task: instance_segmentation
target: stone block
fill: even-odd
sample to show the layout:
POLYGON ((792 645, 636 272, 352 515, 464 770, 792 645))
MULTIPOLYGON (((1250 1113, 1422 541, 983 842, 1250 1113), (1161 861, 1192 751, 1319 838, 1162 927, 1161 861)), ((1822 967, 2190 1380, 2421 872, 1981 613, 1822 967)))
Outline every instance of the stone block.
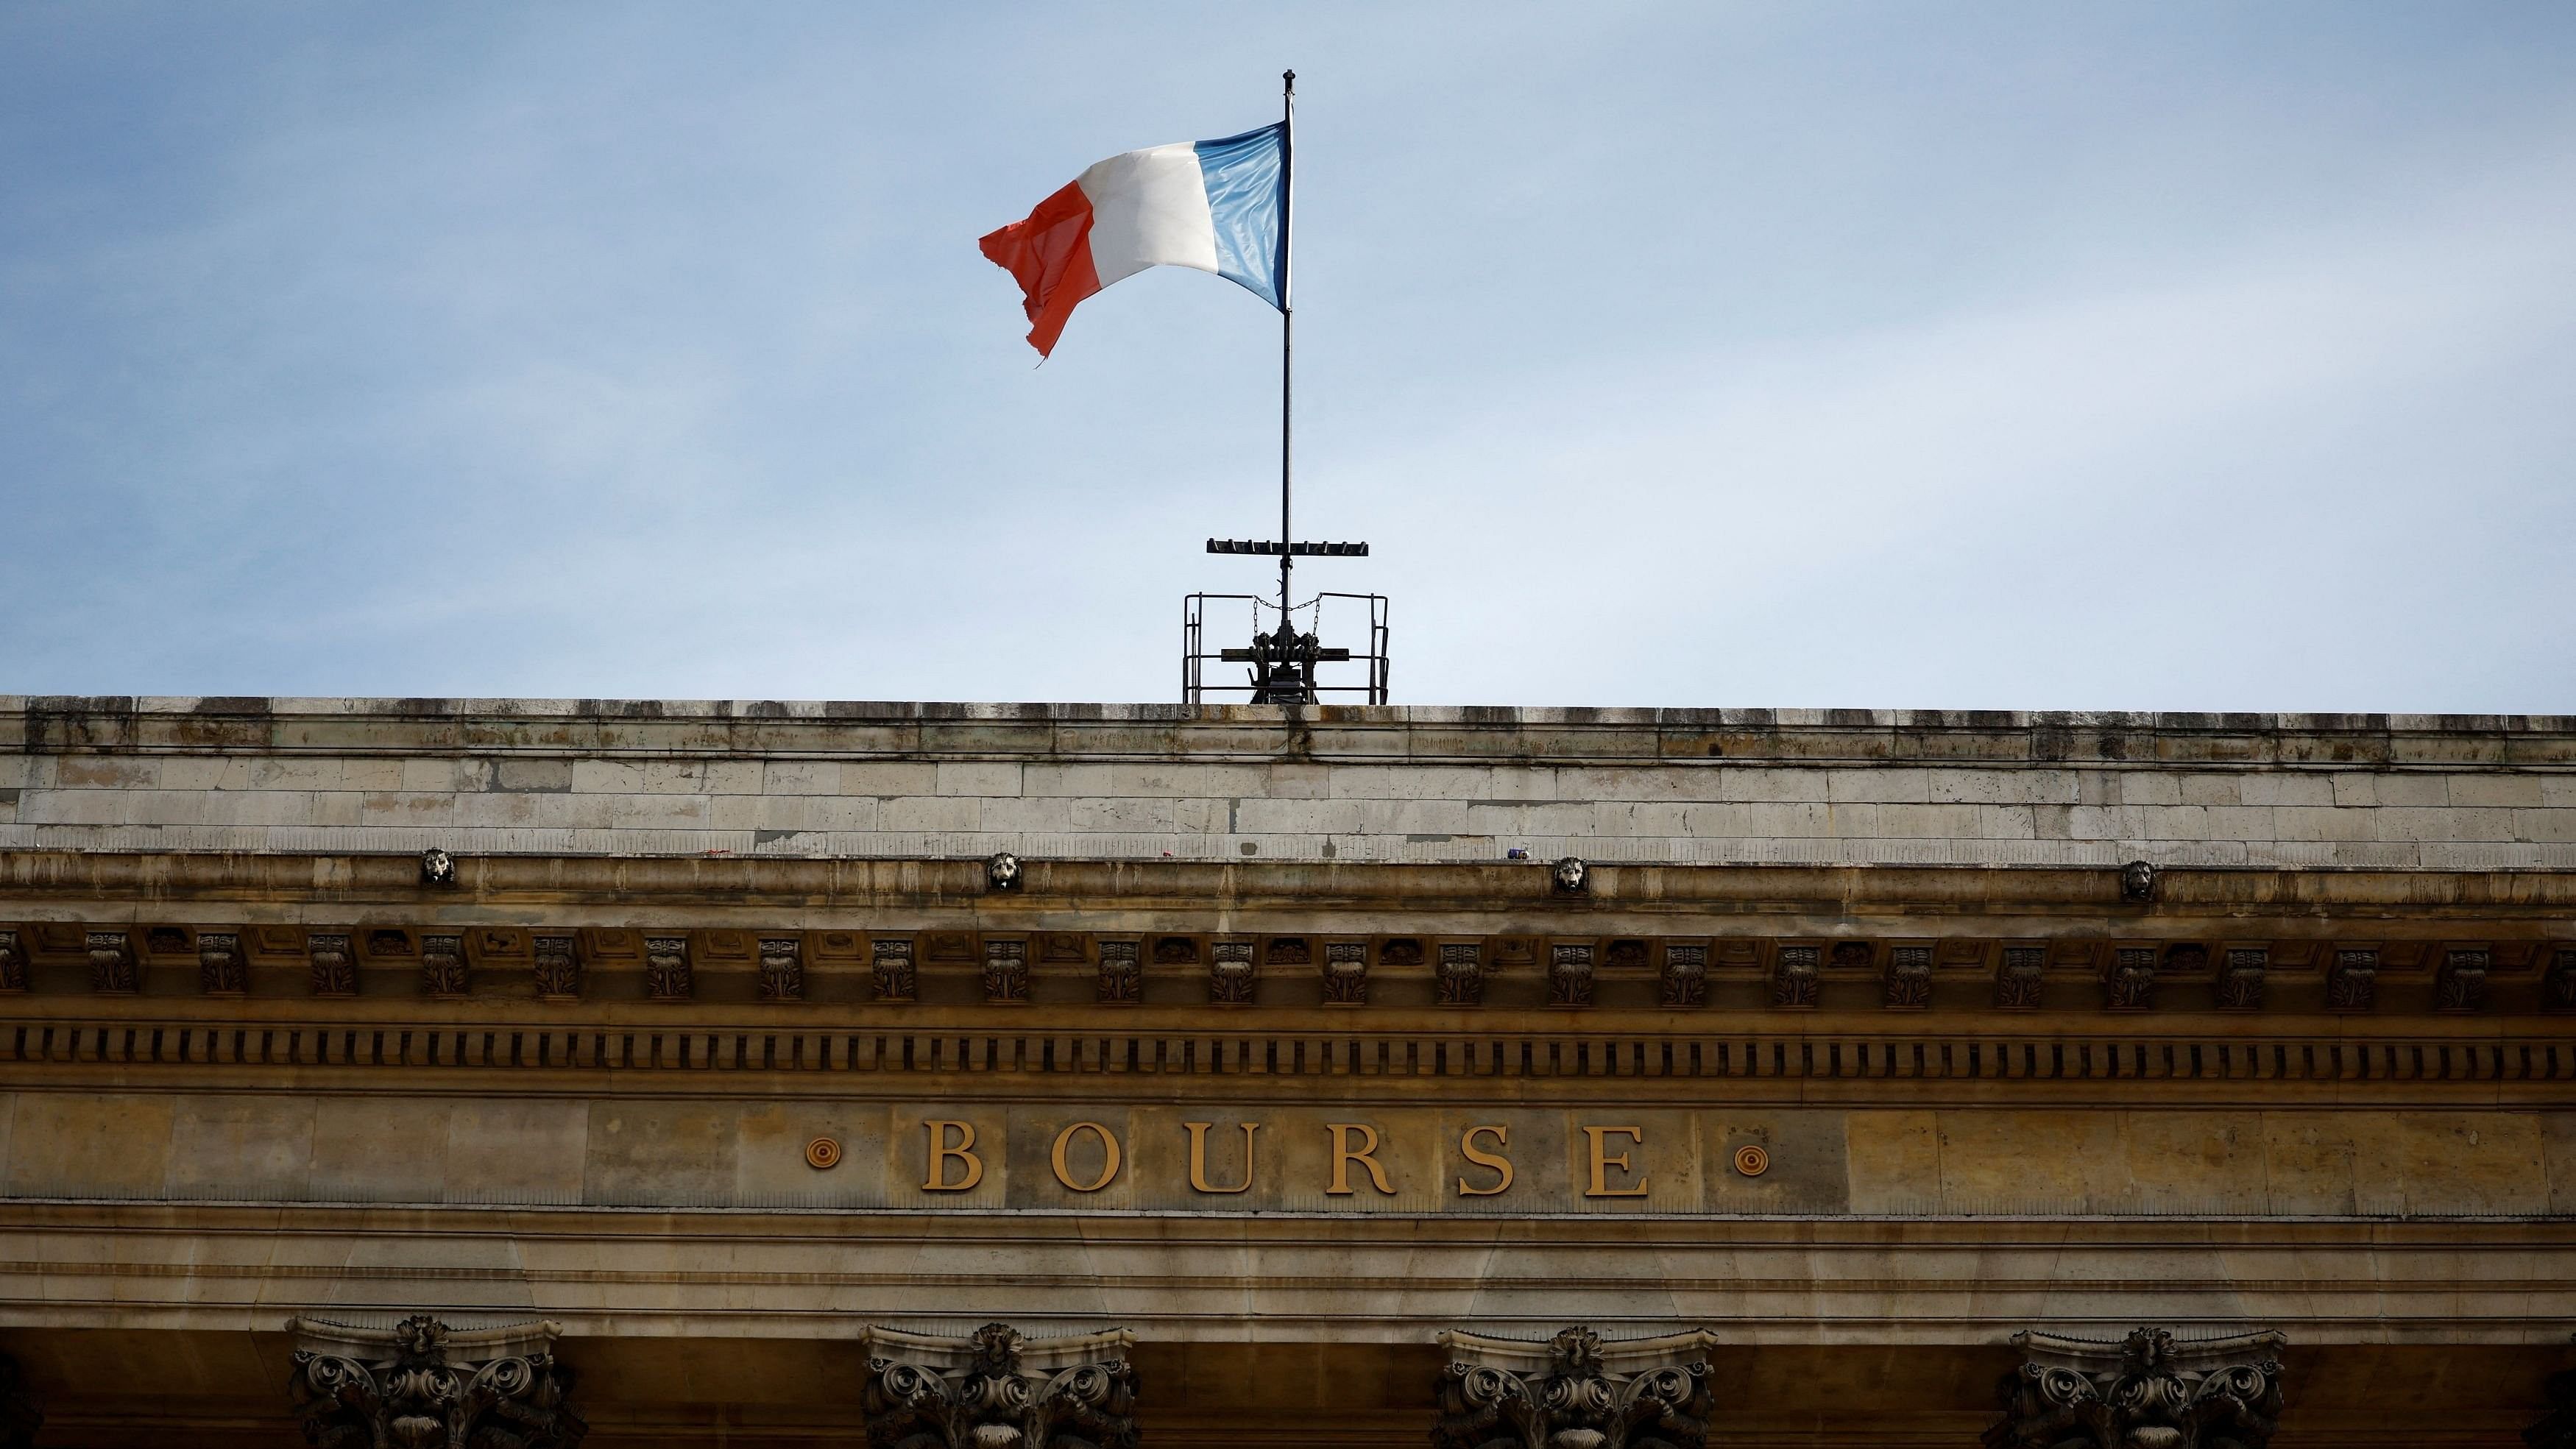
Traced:
POLYGON ((1809 768, 1728 767, 1720 772, 1718 786, 1721 800, 1732 802, 1757 803, 1802 803, 1827 801, 1830 787, 1828 771, 1809 768))
POLYGON ((1928 770, 1924 768, 1845 768, 1827 772, 1827 800, 1838 803, 1928 803, 1931 799, 1928 770))
POLYGON ((491 786, 495 790, 511 792, 570 792, 573 788, 574 761, 542 758, 525 759, 503 758, 494 762, 491 786))
POLYGON ((2118 783, 2116 804, 2130 806, 2179 806, 2184 804, 2180 776, 2158 770, 2134 769, 2117 772, 2111 777, 2118 783))
POLYGON ((2455 807, 2535 807, 2542 804, 2541 777, 2535 773, 2453 774, 2447 777, 2447 802, 2455 807))
POLYGON ((306 1186, 309 1197, 322 1201, 440 1203, 447 1189, 447 1162, 453 1107, 447 1100, 335 1093, 314 1099, 311 1129, 311 1165, 306 1186))
POLYGON ((2336 804, 2334 778, 2323 774, 2281 771, 2258 771, 2244 774, 2236 781, 2241 804, 2249 806, 2299 807, 2326 807, 2336 804))
POLYGON ((2239 792, 2239 776, 2231 775, 2193 773, 2180 776, 2177 781, 2181 804, 2189 806, 2213 806, 2232 807, 2244 803, 2239 792))
POLYGON ((258 1096, 184 1096, 173 1107, 165 1192, 171 1198, 263 1201, 304 1199, 311 1168, 317 1099, 279 1094, 258 1096))
MULTIPOLYGON (((452 1202, 566 1204, 582 1201, 594 1105, 580 1101, 467 1098, 451 1103, 445 1159, 445 1200, 452 1202)), ((634 1156, 630 1146, 611 1156, 615 1172, 624 1173, 634 1156)), ((622 1186, 629 1178, 614 1177, 622 1186)))
POLYGON ((624 1099, 591 1104, 582 1175, 582 1202, 593 1205, 730 1206, 739 1171, 740 1127, 733 1107, 696 1102, 624 1099))
POLYGON ((937 795, 937 767, 929 762, 885 760, 845 762, 841 767, 841 790, 844 794, 892 799, 898 797, 931 797, 937 795))
POLYGON ((1022 790, 1022 766, 1015 761, 977 761, 939 762, 934 767, 934 793, 941 796, 1016 797, 1022 790))
POLYGON ((2384 806, 2439 807, 2450 804, 2448 774, 2422 771, 2390 770, 2370 776, 2377 803, 2384 806))
POLYGON ((2383 807, 2378 813, 2378 828, 2381 839, 2423 842, 2504 841, 2513 839, 2512 811, 2499 808, 2439 808, 2383 807))
POLYGON ((159 1197, 166 1183, 175 1100, 168 1096, 85 1092, 21 1092, 16 1094, 9 1138, 8 1196, 26 1198, 102 1197, 109 1198, 159 1197))
POLYGON ((641 792, 644 787, 644 768, 641 763, 621 760, 587 758, 573 761, 570 787, 576 792, 629 795, 641 792))

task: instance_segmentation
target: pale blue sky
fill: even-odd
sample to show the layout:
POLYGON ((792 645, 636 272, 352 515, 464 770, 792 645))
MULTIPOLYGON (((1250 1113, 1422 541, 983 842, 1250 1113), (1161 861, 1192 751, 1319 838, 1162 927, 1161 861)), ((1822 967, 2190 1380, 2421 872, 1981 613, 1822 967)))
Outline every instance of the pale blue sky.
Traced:
POLYGON ((2576 712, 2576 6, 2323 4, 942 6, 6 5, 0 32, 0 692, 1172 699, 1180 595, 1263 585, 1259 563, 1205 558, 1205 535, 1263 533, 1275 516, 1277 316, 1216 277, 1152 271, 1083 304, 1051 363, 1033 369, 1014 288, 973 243, 1110 152, 1235 133, 1274 117, 1278 70, 1299 70, 1300 534, 1372 541, 1375 559, 1305 569, 1300 580, 1392 595, 1399 702, 2576 712))

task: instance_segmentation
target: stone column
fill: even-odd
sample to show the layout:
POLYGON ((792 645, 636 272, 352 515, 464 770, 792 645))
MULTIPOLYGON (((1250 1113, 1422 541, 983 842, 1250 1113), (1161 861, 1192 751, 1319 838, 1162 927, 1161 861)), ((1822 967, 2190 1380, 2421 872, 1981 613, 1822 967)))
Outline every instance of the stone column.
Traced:
POLYGON ((1123 1329, 1033 1341, 997 1322, 963 1338, 917 1334, 870 1325, 860 1338, 868 1359, 862 1406, 871 1449, 1135 1449, 1137 1377, 1128 1357, 1134 1336, 1123 1329))
POLYGON ((1710 1406, 1708 1349, 1716 1340, 1704 1331, 1606 1343, 1590 1328, 1568 1327, 1546 1342, 1493 1338, 1455 1330, 1439 1336, 1449 1359, 1437 1380, 1433 1449, 1705 1449, 1710 1406))
POLYGON ((2269 1331, 2198 1340, 2178 1340, 2170 1330, 2139 1328, 2120 1342, 2068 1338, 2036 1331, 2017 1333, 2011 1339, 2024 1361, 1998 1385, 2003 1418, 1982 1437, 1986 1449, 2059 1449, 2070 1444, 2107 1449, 2266 1449, 2282 1407, 2278 1353, 2286 1336, 2269 1331))
POLYGON ((30 1449, 44 1420, 40 1404, 26 1385, 21 1367, 13 1357, 0 1353, 0 1449, 30 1449))
POLYGON ((2555 1374, 2546 1381, 2545 1391, 2550 1407, 2543 1417, 2522 1432, 2527 1449, 2576 1449, 2576 1369, 2555 1374))
POLYGON ((290 1387, 308 1443, 320 1449, 443 1449, 452 1445, 509 1445, 521 1449, 575 1449, 587 1432, 587 1422, 568 1401, 573 1374, 552 1355, 561 1328, 550 1320, 460 1331, 430 1316, 418 1314, 387 1330, 298 1317, 286 1324, 296 1343, 290 1387))

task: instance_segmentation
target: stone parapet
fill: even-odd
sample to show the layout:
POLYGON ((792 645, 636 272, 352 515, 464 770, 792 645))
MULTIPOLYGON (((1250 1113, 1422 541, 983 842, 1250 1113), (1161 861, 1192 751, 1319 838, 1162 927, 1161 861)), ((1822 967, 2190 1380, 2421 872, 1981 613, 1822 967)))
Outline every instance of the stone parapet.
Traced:
POLYGON ((0 849, 691 855, 972 858, 1003 850, 1038 859, 1490 861, 1511 850, 1635 862, 2116 866, 2132 858, 2183 866, 2576 869, 2576 719, 2548 717, 1345 708, 689 702, 0 698, 0 849))

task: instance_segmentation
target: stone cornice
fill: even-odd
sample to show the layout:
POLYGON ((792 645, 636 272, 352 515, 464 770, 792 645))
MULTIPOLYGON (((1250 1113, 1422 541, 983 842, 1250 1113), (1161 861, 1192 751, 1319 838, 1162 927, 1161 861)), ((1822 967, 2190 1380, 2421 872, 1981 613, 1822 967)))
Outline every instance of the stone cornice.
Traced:
POLYGON ((42 752, 151 751, 507 752, 546 755, 801 753, 1099 758, 1160 757, 1547 761, 1708 758, 1831 761, 1978 761, 2284 763, 2361 765, 2576 764, 2576 716, 1711 709, 1670 710, 1422 706, 1324 707, 765 701, 0 696, 0 745, 42 752))

